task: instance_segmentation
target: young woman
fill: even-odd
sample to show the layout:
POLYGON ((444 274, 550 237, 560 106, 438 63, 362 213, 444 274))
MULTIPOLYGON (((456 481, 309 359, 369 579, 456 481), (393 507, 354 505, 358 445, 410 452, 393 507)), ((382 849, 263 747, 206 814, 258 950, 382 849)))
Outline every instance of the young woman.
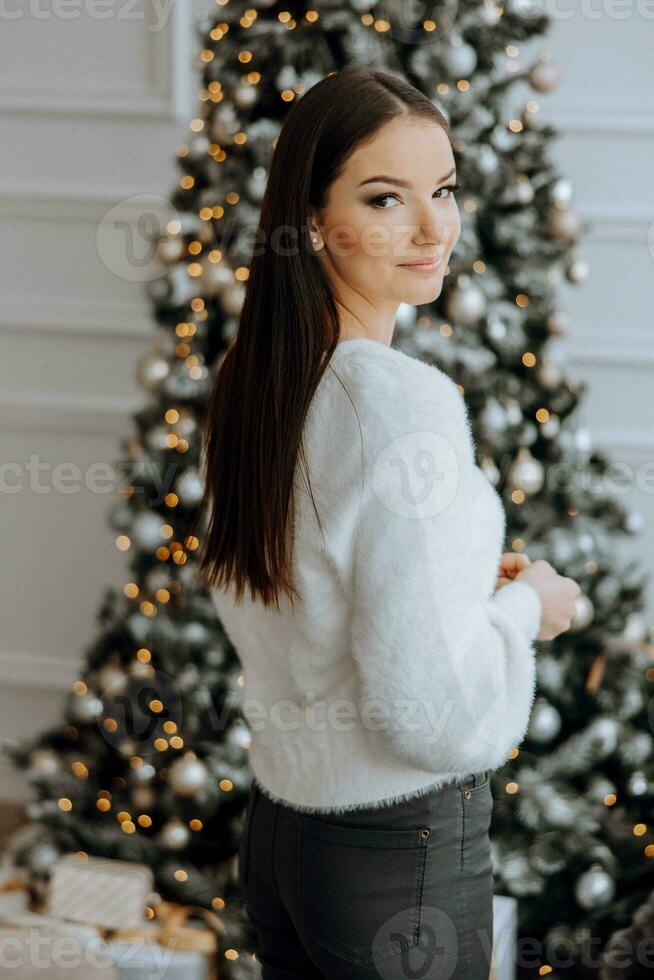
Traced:
POLYGON ((220 365, 206 420, 205 450, 208 526, 200 561, 219 614, 244 666, 244 713, 252 732, 250 756, 253 778, 238 865, 248 914, 255 927, 264 980, 428 977, 432 980, 486 980, 492 943, 492 872, 488 834, 492 804, 490 777, 525 736, 535 691, 534 639, 548 640, 569 627, 579 586, 544 562, 501 553, 506 524, 501 499, 475 464, 470 422, 458 387, 444 372, 390 346, 399 303, 428 304, 439 296, 448 259, 460 233, 452 141, 446 120, 429 99, 397 76, 349 66, 309 88, 287 115, 274 151, 238 334, 220 365))

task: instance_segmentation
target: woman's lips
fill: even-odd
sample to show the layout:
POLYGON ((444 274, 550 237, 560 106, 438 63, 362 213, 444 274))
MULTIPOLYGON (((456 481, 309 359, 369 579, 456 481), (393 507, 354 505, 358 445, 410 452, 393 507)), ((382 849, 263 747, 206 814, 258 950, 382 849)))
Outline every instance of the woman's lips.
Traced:
POLYGON ((400 267, 420 272, 432 273, 436 271, 442 263, 444 259, 444 255, 430 262, 422 262, 406 264, 401 264, 400 267))

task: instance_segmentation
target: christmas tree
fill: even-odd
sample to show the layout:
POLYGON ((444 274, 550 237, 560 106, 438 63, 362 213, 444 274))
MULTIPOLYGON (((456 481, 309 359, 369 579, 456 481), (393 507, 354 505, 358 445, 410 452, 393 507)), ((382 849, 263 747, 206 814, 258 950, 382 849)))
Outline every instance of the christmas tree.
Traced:
POLYGON ((43 824, 43 835, 21 855, 37 880, 46 878, 59 851, 75 850, 150 864, 163 898, 214 908, 228 923, 219 952, 225 977, 248 976, 256 968, 247 921, 240 915, 235 864, 250 777, 247 762, 249 735, 240 708, 240 665, 195 569, 203 531, 201 423, 216 370, 238 327, 259 211, 275 141, 288 111, 312 84, 349 63, 398 73, 427 94, 448 118, 454 134, 463 229, 438 301, 427 308, 399 307, 394 345, 447 371, 459 383, 469 408, 481 467, 506 501, 509 549, 547 560, 583 587, 572 628, 539 650, 539 690, 527 739, 493 778, 495 805, 492 830, 496 891, 519 899, 519 936, 539 943, 535 956, 518 955, 519 977, 596 974, 587 946, 625 926, 649 892, 648 814, 654 797, 648 691, 654 676, 642 613, 644 580, 634 563, 617 561, 615 538, 638 531, 639 517, 591 490, 611 465, 574 419, 584 386, 567 378, 546 344, 568 328, 556 289, 563 282, 583 284, 588 268, 577 246, 584 227, 573 209, 571 184, 556 172, 547 155, 556 130, 542 121, 537 95, 556 87, 559 72, 543 51, 528 58, 520 48, 545 33, 549 20, 527 0, 448 3, 428 14, 391 3, 381 9, 356 0, 305 7, 264 2, 255 8, 228 1, 200 27, 200 109, 177 156, 181 177, 170 198, 175 213, 155 243, 163 273, 148 285, 160 337, 138 368, 149 402, 134 418, 135 433, 123 442, 125 477, 111 519, 129 567, 122 593, 108 588, 98 615, 98 635, 89 646, 59 727, 9 751, 31 778, 38 798, 28 806, 30 818, 43 824), (530 92, 516 112, 507 105, 522 83, 530 92), (563 948, 571 967, 556 966, 563 948))

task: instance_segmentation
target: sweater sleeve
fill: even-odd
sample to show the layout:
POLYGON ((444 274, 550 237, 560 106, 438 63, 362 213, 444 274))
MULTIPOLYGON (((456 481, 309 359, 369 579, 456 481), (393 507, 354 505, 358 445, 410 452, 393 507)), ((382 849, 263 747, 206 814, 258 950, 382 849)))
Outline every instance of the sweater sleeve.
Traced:
POLYGON ((473 454, 471 430, 466 406, 453 381, 435 368, 424 364, 409 386, 386 375, 382 389, 368 385, 357 402, 363 441, 363 478, 358 519, 351 552, 353 599, 350 648, 359 669, 362 717, 375 736, 389 739, 390 748, 408 763, 428 771, 459 774, 499 767, 525 736, 535 693, 536 669, 533 642, 540 627, 541 605, 537 592, 525 583, 513 581, 486 598, 479 580, 472 547, 471 507, 473 454))

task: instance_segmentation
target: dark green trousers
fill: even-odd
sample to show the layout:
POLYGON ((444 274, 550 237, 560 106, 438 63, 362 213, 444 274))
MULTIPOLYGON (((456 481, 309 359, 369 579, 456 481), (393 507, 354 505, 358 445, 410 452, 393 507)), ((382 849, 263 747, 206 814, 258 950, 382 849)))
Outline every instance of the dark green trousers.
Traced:
POLYGON ((488 980, 493 936, 492 901, 493 889, 489 831, 493 803, 488 770, 425 794, 390 805, 335 814, 305 813, 271 800, 255 779, 252 783, 239 857, 239 877, 248 916, 256 931, 263 980, 442 980, 488 980))

